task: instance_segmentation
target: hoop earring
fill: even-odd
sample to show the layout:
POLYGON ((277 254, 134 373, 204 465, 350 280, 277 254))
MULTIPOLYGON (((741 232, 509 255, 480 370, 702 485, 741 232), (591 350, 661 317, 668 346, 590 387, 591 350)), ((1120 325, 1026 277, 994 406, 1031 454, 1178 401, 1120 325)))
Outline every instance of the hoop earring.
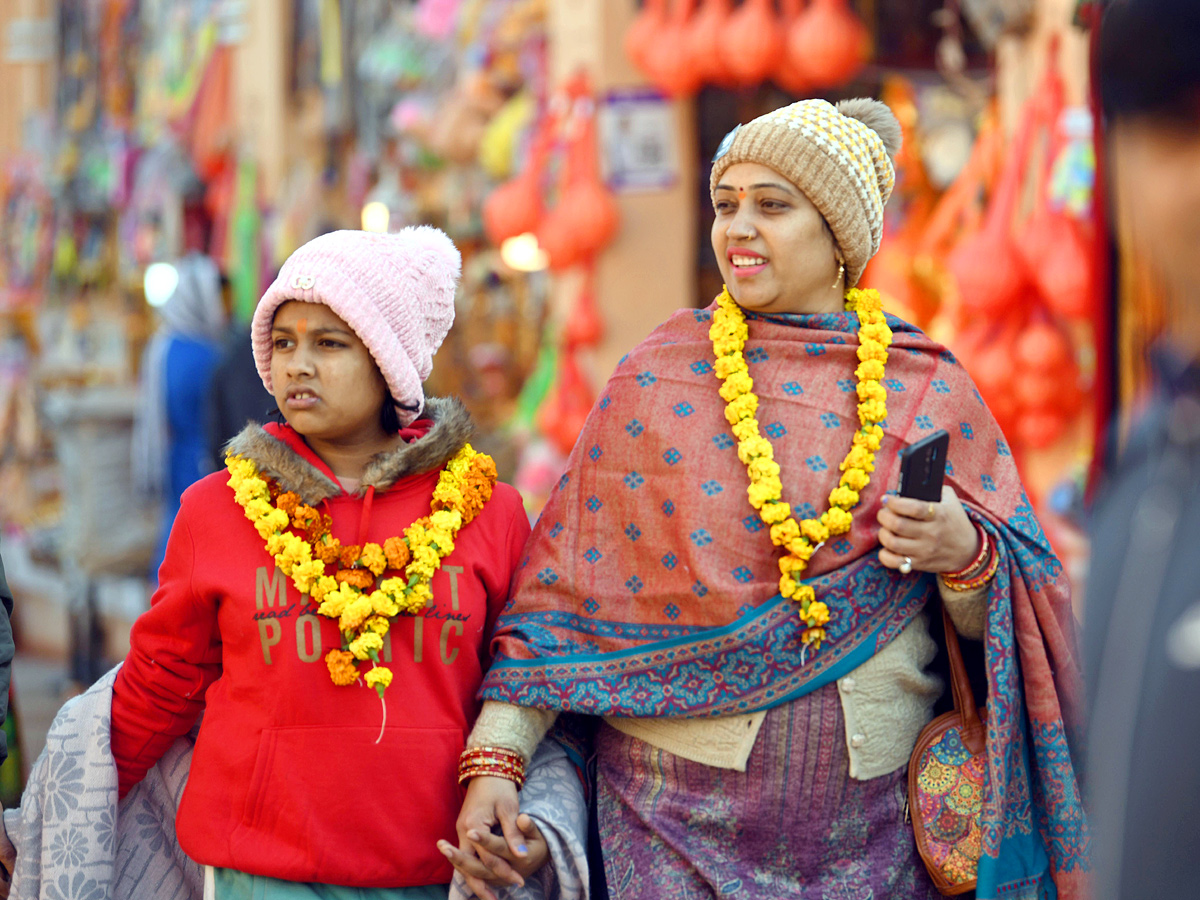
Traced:
POLYGON ((841 283, 845 273, 845 266, 844 261, 839 261, 839 272, 837 277, 831 288, 834 289, 838 288, 840 283, 841 283))

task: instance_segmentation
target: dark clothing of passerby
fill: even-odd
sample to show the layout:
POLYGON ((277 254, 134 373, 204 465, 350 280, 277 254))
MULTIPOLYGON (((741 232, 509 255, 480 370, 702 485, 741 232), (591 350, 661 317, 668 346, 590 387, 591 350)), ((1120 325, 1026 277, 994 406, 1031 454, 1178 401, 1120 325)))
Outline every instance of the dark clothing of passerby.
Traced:
POLYGON ((222 343, 221 354, 214 373, 207 406, 207 442, 210 455, 219 464, 224 459, 224 445, 241 432, 248 422, 264 422, 277 410, 275 398, 264 388, 250 350, 251 342, 249 323, 232 326, 222 343))
POLYGON ((1196 800, 1200 795, 1200 610, 1200 410, 1200 365, 1185 366, 1164 356, 1158 362, 1163 387, 1135 430, 1094 511, 1092 560, 1085 616, 1085 649, 1092 710, 1088 776, 1093 820, 1096 824, 1096 899, 1193 896, 1200 885, 1200 855, 1196 851, 1196 800))
MULTIPOLYGON (((3 614, 0 618, 0 727, 5 722, 8 711, 8 702, 11 672, 11 666, 15 651, 15 646, 11 625, 11 616, 13 608, 13 597, 6 578, 2 560, 0 560, 0 602, 3 606, 3 614)), ((2 728, 0 728, 0 764, 6 759, 8 754, 7 738, 2 728)))

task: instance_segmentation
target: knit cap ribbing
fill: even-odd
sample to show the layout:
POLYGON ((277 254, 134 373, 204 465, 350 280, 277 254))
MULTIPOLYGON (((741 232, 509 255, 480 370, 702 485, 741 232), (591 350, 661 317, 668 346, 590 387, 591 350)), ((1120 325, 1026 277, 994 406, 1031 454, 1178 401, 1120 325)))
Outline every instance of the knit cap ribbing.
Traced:
MULTIPOLYGON (((855 285, 871 257, 878 251, 882 239, 883 209, 895 185, 895 169, 883 137, 857 117, 845 114, 825 100, 804 100, 767 113, 738 128, 725 139, 711 169, 710 192, 713 196, 723 174, 730 166, 743 162, 760 163, 778 172, 799 188, 825 218, 845 259, 847 288, 855 285)), ((885 105, 872 102, 871 107, 880 109, 895 122, 885 105)), ((840 104, 842 108, 862 109, 863 101, 852 101, 856 105, 840 104)))

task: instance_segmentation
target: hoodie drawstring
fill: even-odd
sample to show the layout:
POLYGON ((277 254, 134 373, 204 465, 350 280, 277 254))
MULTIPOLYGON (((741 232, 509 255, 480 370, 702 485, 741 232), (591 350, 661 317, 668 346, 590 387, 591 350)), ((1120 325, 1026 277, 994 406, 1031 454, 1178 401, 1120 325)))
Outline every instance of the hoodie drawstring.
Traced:
POLYGON ((357 545, 364 546, 371 514, 375 490, 374 485, 369 485, 364 496, 364 501, 361 514, 358 534, 357 545))

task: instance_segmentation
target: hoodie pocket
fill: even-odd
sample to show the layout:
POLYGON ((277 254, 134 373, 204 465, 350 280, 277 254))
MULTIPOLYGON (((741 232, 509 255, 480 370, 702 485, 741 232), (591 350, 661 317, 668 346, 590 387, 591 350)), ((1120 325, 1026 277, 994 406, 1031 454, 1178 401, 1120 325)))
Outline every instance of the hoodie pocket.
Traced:
POLYGON ((419 877, 443 877, 445 862, 435 848, 437 838, 456 840, 454 826, 463 794, 457 783, 457 762, 465 736, 460 728, 408 728, 389 725, 378 744, 379 728, 306 726, 266 729, 261 736, 236 844, 245 840, 287 872, 318 871, 332 883, 362 885, 400 877, 399 883, 423 883, 419 877))

